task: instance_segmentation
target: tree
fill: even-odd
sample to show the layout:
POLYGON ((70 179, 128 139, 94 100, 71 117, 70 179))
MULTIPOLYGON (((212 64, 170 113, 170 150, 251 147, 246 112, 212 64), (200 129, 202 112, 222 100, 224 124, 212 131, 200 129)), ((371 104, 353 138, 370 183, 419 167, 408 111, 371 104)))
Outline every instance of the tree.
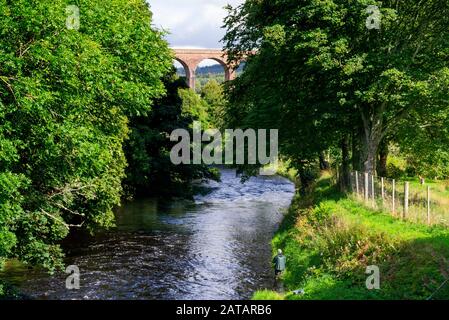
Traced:
POLYGON ((449 3, 443 0, 418 1, 386 1, 358 0, 296 1, 292 0, 258 1, 249 0, 237 8, 230 8, 226 22, 225 49, 229 50, 231 60, 237 60, 243 52, 258 49, 258 55, 248 60, 246 71, 233 85, 230 93, 232 106, 230 112, 234 121, 262 125, 277 125, 281 130, 281 149, 298 163, 309 161, 322 151, 350 136, 355 137, 353 151, 360 151, 359 157, 365 171, 374 173, 380 144, 387 135, 394 132, 404 119, 410 119, 415 111, 423 114, 424 110, 445 110, 447 114, 449 98, 445 81, 449 66, 448 52, 449 40, 449 3), (366 27, 371 18, 367 9, 369 5, 378 6, 381 14, 380 29, 366 27))
POLYGON ((283 25, 273 22, 288 21, 294 15, 296 3, 281 7, 280 2, 263 2, 247 1, 243 6, 231 12, 226 21, 228 32, 225 38, 231 59, 240 59, 240 53, 258 48, 258 54, 247 58, 245 72, 229 86, 226 121, 230 127, 247 127, 256 129, 279 128, 279 143, 280 153, 289 158, 291 164, 297 168, 303 184, 310 182, 312 169, 321 154, 333 144, 339 144, 345 127, 337 124, 337 116, 345 110, 336 110, 331 100, 332 92, 326 90, 326 83, 320 73, 315 73, 315 69, 304 64, 304 58, 295 52, 295 43, 290 43, 289 35, 283 25))
POLYGON ((151 102, 166 92, 161 78, 172 69, 171 53, 160 32, 151 28, 151 14, 144 0, 79 0, 75 2, 80 10, 79 30, 66 27, 68 15, 66 8, 71 2, 63 0, 17 1, 0 0, 0 238, 0 259, 16 257, 24 262, 41 265, 51 270, 61 265, 62 251, 57 243, 75 227, 93 230, 100 227, 110 227, 113 223, 113 208, 120 203, 121 187, 126 161, 123 151, 123 144, 128 134, 128 116, 148 113, 151 109, 151 102))
POLYGON ((206 114, 204 102, 192 91, 188 89, 184 79, 176 78, 174 71, 165 77, 164 81, 167 91, 166 95, 155 102, 151 112, 146 116, 134 117, 130 118, 130 137, 125 146, 125 153, 129 164, 126 170, 126 178, 124 182, 125 187, 131 195, 146 195, 152 194, 159 195, 180 196, 184 197, 192 195, 192 180, 208 178, 218 180, 218 175, 216 171, 204 165, 175 165, 170 162, 170 151, 176 143, 169 140, 169 136, 173 130, 183 128, 188 130, 194 120, 205 120, 206 114))
MULTIPOLYGON (((394 132, 391 139, 398 146, 403 157, 407 160, 408 174, 417 176, 420 175, 424 177, 443 179, 449 179, 449 154, 448 150, 449 142, 449 113, 447 110, 438 108, 429 108, 420 112, 413 112, 412 117, 404 119, 394 132)), ((446 82, 445 88, 449 88, 449 82, 446 82)), ((440 81, 445 79, 441 77, 440 81)), ((446 75, 446 81, 448 80, 446 75)))
POLYGON ((178 94, 182 102, 181 108, 182 110, 182 115, 186 116, 190 115, 191 116, 198 121, 200 121, 207 128, 209 124, 209 118, 207 112, 208 107, 205 101, 197 94, 192 90, 188 88, 178 88, 178 94))
POLYGON ((223 86, 215 80, 210 80, 202 87, 201 91, 201 95, 202 99, 206 102, 208 106, 207 111, 210 119, 211 125, 217 128, 224 129, 223 119, 224 109, 226 102, 224 94, 223 86))

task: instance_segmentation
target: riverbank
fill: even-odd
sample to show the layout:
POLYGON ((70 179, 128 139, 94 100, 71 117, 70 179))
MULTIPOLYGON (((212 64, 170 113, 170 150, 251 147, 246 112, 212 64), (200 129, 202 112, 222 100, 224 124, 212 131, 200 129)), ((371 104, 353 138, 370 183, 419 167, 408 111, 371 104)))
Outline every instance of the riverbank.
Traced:
POLYGON ((448 275, 449 243, 449 229, 437 226, 431 227, 398 220, 384 213, 371 210, 352 200, 332 186, 329 175, 323 175, 316 184, 313 192, 305 197, 296 196, 284 220, 272 241, 273 250, 279 248, 283 249, 287 258, 287 269, 283 276, 283 280, 286 290, 285 295, 266 290, 255 292, 253 299, 424 299, 431 297, 435 299, 449 299, 449 283, 437 290, 448 275), (366 267, 373 265, 378 266, 380 273, 380 290, 367 290, 366 285, 367 276, 366 267), (291 291, 304 288, 305 295, 294 295, 291 291))
POLYGON ((15 288, 9 284, 0 280, 0 300, 22 300, 27 298, 19 292, 18 292, 16 288, 15 288))
POLYGON ((283 177, 288 179, 293 183, 296 185, 298 184, 297 174, 298 174, 297 170, 293 168, 291 168, 289 162, 284 160, 280 160, 278 164, 278 166, 276 174, 283 177))

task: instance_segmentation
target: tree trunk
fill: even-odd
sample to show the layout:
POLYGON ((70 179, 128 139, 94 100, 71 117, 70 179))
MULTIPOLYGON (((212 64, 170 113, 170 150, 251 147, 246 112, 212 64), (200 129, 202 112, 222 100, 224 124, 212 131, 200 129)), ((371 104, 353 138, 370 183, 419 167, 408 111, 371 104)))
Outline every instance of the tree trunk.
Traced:
POLYGON ((353 170, 361 171, 362 167, 361 154, 361 146, 363 143, 362 138, 363 140, 363 133, 359 131, 361 129, 357 128, 353 130, 351 142, 352 144, 352 166, 353 170))
POLYGON ((330 169, 330 165, 328 161, 326 160, 324 152, 320 152, 319 157, 320 170, 328 170, 330 169))
POLYGON ((349 136, 345 135, 341 142, 342 157, 342 161, 341 180, 342 189, 344 190, 348 190, 350 186, 350 164, 349 143, 349 136))
POLYGON ((387 175, 387 163, 389 151, 388 147, 389 143, 388 143, 387 139, 383 139, 379 147, 379 159, 377 167, 377 171, 378 175, 382 177, 386 177, 387 175))
MULTIPOLYGON (((362 153, 362 159, 363 163, 364 171, 370 174, 374 174, 376 170, 376 161, 378 153, 379 146, 382 139, 384 135, 383 128, 383 112, 384 106, 379 108, 374 112, 367 118, 364 110, 361 110, 361 114, 363 122, 364 134, 362 153)), ((368 108, 370 106, 365 106, 368 108)))
POLYGON ((363 161, 364 172, 366 172, 370 174, 374 174, 376 170, 376 160, 379 143, 375 140, 369 140, 365 146, 364 151, 364 157, 363 155, 364 163, 363 161))
POLYGON ((314 177, 310 174, 309 170, 301 166, 298 170, 298 174, 300 182, 299 190, 301 195, 307 195, 310 191, 310 189, 314 181, 314 177))

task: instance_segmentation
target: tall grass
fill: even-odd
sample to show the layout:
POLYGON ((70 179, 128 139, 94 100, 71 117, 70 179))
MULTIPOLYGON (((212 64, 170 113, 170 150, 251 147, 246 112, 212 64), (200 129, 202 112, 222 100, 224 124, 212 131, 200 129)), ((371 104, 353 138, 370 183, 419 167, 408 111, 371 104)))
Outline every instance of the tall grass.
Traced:
MULTIPOLYGON (((283 276, 283 280, 287 293, 283 295, 283 299, 427 299, 447 277, 449 256, 449 229, 439 226, 427 226, 399 220, 379 210, 373 210, 346 196, 333 187, 328 176, 319 180, 313 193, 304 198, 296 197, 283 223, 273 239, 273 249, 282 248, 287 258, 287 269, 283 276), (381 273, 381 290, 367 290, 366 285, 366 266, 377 265, 381 273), (303 288, 306 294, 294 295, 293 290, 303 288)), ((434 299, 449 299, 449 286, 443 288, 435 294, 434 299)), ((255 293, 254 298, 270 298, 274 297, 268 291, 255 293)))
POLYGON ((395 180, 384 178, 374 177, 374 200, 373 202, 372 177, 368 177, 368 199, 364 199, 365 187, 365 176, 359 173, 359 193, 357 194, 357 189, 355 181, 355 173, 351 174, 351 189, 353 192, 353 199, 358 201, 371 208, 389 213, 398 218, 403 218, 418 223, 442 225, 449 226, 449 182, 441 181, 427 181, 422 186, 417 179, 395 180), (403 217, 405 192, 404 190, 405 182, 409 182, 409 206, 407 214, 403 217), (430 203, 427 202, 427 192, 428 186, 430 189, 430 203), (393 196, 393 182, 395 186, 395 192, 393 196), (384 188, 382 192, 382 180, 384 188))

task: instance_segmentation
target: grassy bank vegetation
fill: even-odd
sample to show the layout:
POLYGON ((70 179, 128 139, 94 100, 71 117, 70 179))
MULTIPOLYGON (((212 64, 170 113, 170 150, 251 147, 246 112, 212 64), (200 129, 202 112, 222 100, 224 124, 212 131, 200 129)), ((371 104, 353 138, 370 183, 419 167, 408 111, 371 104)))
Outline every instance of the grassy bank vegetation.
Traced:
POLYGON ((282 248, 287 256, 287 270, 283 276, 283 280, 286 290, 284 294, 266 290, 255 293, 254 299, 425 299, 434 294, 432 299, 447 299, 449 295, 449 284, 435 292, 448 275, 449 243, 449 229, 438 226, 429 227, 399 220, 385 213, 367 208, 341 193, 331 184, 329 175, 323 175, 316 183, 312 192, 304 197, 296 197, 284 221, 273 240, 273 249, 282 248), (365 283, 367 278, 366 267, 372 265, 379 266, 380 272, 381 286, 380 290, 368 290, 365 283), (303 288, 306 294, 300 296, 294 295, 291 290, 303 288))
POLYGON ((297 179, 298 173, 296 169, 295 169, 290 166, 290 162, 286 160, 280 160, 278 166, 277 170, 277 174, 284 177, 288 179, 294 183, 297 184, 297 179))
POLYGON ((16 289, 9 285, 10 284, 2 283, 0 280, 0 300, 15 300, 24 299, 24 298, 16 289))

